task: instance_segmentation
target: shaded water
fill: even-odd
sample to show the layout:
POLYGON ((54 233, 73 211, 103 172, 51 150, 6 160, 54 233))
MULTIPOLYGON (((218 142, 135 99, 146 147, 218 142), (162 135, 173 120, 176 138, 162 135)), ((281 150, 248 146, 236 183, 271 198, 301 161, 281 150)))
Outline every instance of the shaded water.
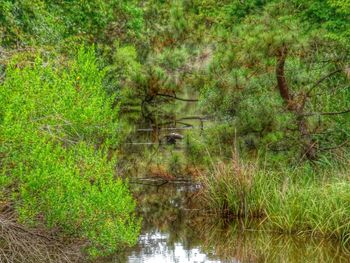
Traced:
POLYGON ((194 203, 196 192, 196 187, 192 185, 167 185, 159 187, 149 186, 137 186, 133 188, 139 203, 139 212, 143 217, 143 229, 136 246, 105 261, 106 262, 154 263, 169 262, 206 262, 210 263, 215 262, 277 262, 350 262, 350 257, 339 243, 316 238, 281 235, 248 229, 244 229, 243 224, 239 222, 224 222, 213 215, 200 213, 195 207, 194 203))

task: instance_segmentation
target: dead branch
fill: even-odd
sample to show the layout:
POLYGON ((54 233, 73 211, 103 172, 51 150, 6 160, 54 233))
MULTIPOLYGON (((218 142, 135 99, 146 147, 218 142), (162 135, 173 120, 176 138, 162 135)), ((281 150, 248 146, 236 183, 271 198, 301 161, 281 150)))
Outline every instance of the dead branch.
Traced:
POLYGON ((182 101, 191 102, 198 102, 198 99, 188 99, 177 97, 176 94, 172 95, 167 94, 157 93, 156 96, 168 97, 169 98, 182 101))
POLYGON ((304 113, 303 116, 313 116, 317 115, 326 116, 338 115, 350 113, 350 109, 347 109, 347 110, 335 112, 320 112, 316 113, 318 112, 312 113, 304 113))

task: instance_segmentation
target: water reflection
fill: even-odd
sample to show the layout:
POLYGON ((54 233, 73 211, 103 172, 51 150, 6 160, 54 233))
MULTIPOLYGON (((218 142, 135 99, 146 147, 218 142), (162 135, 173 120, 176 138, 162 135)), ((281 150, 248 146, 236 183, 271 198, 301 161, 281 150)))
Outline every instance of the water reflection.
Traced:
POLYGON ((169 234, 163 234, 159 232, 153 233, 148 233, 140 235, 140 240, 138 245, 141 249, 141 251, 132 251, 128 258, 128 262, 133 263, 150 262, 148 263, 159 262, 213 262, 221 262, 218 260, 210 260, 206 253, 201 252, 200 248, 196 248, 186 249, 183 245, 181 241, 173 244, 168 243, 169 238, 169 234))
POLYGON ((143 230, 139 238, 138 244, 132 248, 109 259, 105 262, 155 263, 160 262, 206 262, 210 263, 215 262, 250 262, 254 263, 267 262, 290 262, 294 263, 309 262, 350 262, 350 257, 339 244, 330 241, 307 237, 299 237, 256 231, 256 226, 249 229, 243 229, 250 224, 237 222, 228 224, 207 214, 201 214, 196 210, 195 187, 169 185, 156 188, 147 186, 138 187, 133 190, 139 202, 139 211, 143 216, 143 230))

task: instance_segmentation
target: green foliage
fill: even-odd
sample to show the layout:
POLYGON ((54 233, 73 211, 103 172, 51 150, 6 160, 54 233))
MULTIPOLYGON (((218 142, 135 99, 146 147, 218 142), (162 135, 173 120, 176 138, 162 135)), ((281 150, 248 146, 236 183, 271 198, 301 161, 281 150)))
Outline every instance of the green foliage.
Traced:
MULTIPOLYGON (((321 148, 329 148, 329 142, 333 145, 340 144, 345 140, 344 134, 349 133, 345 124, 349 118, 345 115, 323 117, 317 116, 318 112, 341 112, 349 107, 347 102, 348 82, 343 70, 336 75, 326 76, 337 68, 346 69, 348 61, 346 41, 340 40, 344 33, 329 30, 319 21, 305 15, 313 9, 314 5, 322 5, 322 9, 314 8, 322 12, 336 12, 326 1, 303 1, 297 5, 296 1, 272 1, 268 3, 259 3, 255 1, 245 1, 248 9, 241 14, 234 8, 233 14, 239 17, 230 34, 224 29, 215 29, 223 39, 218 45, 213 59, 210 65, 210 71, 204 80, 205 84, 201 88, 201 106, 206 109, 206 113, 213 114, 218 120, 224 120, 232 125, 236 129, 238 141, 253 141, 256 149, 279 155, 283 152, 288 159, 293 155, 298 159, 297 148, 302 147, 298 132, 298 118, 286 106, 276 86, 276 74, 277 60, 283 50, 287 50, 287 55, 285 67, 286 82, 294 104, 300 106, 302 99, 308 91, 312 90, 306 99, 302 111, 316 113, 306 117, 308 131, 321 148), (332 134, 320 132, 329 129, 333 130, 332 134)), ((345 16, 333 13, 326 18, 330 22, 345 24, 345 16)), ((246 5, 237 1, 231 5, 242 6, 246 5)))
POLYGON ((276 176, 259 171, 255 165, 241 162, 237 157, 233 157, 230 163, 226 164, 222 162, 212 165, 209 173, 202 176, 201 180, 204 188, 203 195, 204 199, 209 207, 226 216, 232 216, 245 218, 258 217, 264 216, 266 205, 266 195, 271 193, 271 188, 275 188, 278 184, 276 176))
POLYGON ((336 236, 338 238, 347 241, 350 232, 350 228, 348 214, 349 194, 349 184, 342 180, 329 183, 320 184, 316 182, 307 183, 307 185, 293 184, 287 185, 288 189, 284 193, 276 191, 275 196, 267 204, 267 214, 273 225, 284 231, 293 232, 298 232, 302 230, 306 231, 309 229, 313 232, 336 236))
POLYGON ((167 161, 167 169, 169 173, 176 176, 177 175, 181 175, 181 173, 183 170, 182 168, 183 160, 181 160, 181 155, 178 153, 174 151, 172 151, 170 156, 168 160, 167 161))
MULTIPOLYGON (((156 174, 166 176, 171 173, 179 175, 192 165, 209 165, 217 159, 230 159, 234 148, 244 158, 265 157, 269 169, 277 164, 298 163, 305 158, 305 138, 309 136, 321 160, 327 160, 328 149, 337 158, 344 153, 341 146, 347 146, 350 133, 348 112, 350 99, 349 78, 349 27, 350 5, 349 0, 250 0, 130 1, 122 0, 62 1, 46 0, 22 1, 5 0, 0 2, 1 71, 0 76, 0 169, 1 199, 13 201, 23 221, 34 224, 42 218, 48 226, 62 229, 90 241, 90 253, 112 252, 116 245, 129 245, 135 242, 139 224, 132 214, 135 206, 125 185, 119 179, 115 180, 113 172, 116 160, 112 149, 117 148, 124 135, 120 126, 156 127, 178 123, 178 110, 189 115, 194 107, 184 103, 180 98, 196 98, 200 93, 200 103, 194 115, 209 115, 215 119, 199 135, 193 132, 186 135, 185 156, 175 150, 166 149, 163 156, 148 155, 157 161, 156 174), (80 42, 96 43, 99 59, 105 67, 99 70, 93 51, 80 50, 76 60, 70 60, 69 55, 80 42), (285 51, 283 76, 290 96, 289 102, 280 94, 277 68, 285 51), (33 50, 40 50, 41 54, 33 63, 33 50), (25 51, 21 54, 14 47, 25 51), (12 62, 7 59, 14 55, 12 62)), ((230 208, 235 214, 268 215, 277 225, 292 231, 299 227, 305 229, 323 227, 320 231, 328 232, 335 229, 345 208, 340 204, 333 223, 328 224, 325 213, 316 221, 314 211, 322 210, 330 212, 330 207, 338 205, 334 200, 347 203, 346 184, 318 185, 314 183, 309 190, 301 181, 289 186, 284 193, 283 179, 291 177, 253 169, 249 166, 234 163, 227 167, 214 167, 206 182, 213 206, 230 208), (325 199, 327 195, 332 196, 329 207, 316 202, 309 204, 312 195, 325 199), (303 203, 305 210, 298 207, 297 203, 303 203), (299 193, 297 187, 304 187, 299 193)), ((312 177, 314 173, 304 173, 312 177)))
POLYGON ((50 63, 44 62, 38 57, 33 66, 20 67, 14 62, 7 68, 5 81, 0 87, 0 136, 1 140, 2 166, 0 170, 3 194, 14 201, 21 220, 28 223, 35 223, 42 218, 49 228, 60 228, 66 233, 86 239, 89 244, 89 253, 94 256, 99 254, 110 253, 123 246, 135 244, 140 225, 134 214, 135 204, 125 184, 119 179, 114 179, 114 158, 109 149, 116 146, 119 140, 118 109, 112 107, 113 97, 108 97, 102 86, 105 71, 99 69, 92 49, 86 50, 82 48, 74 61, 70 62, 66 69, 54 68, 50 63))
POLYGON ((170 11, 170 21, 169 21, 171 28, 175 34, 176 37, 181 37, 185 32, 187 26, 187 22, 185 18, 184 10, 183 5, 183 1, 181 0, 174 0, 172 4, 170 11))
POLYGON ((53 44, 68 37, 80 35, 83 36, 101 36, 110 23, 120 16, 124 18, 125 34, 136 35, 140 33, 143 25, 142 12, 135 4, 135 1, 104 0, 82 1, 78 0, 68 1, 37 0, 33 1, 23 0, 19 1, 5 0, 0 2, 0 33, 2 36, 2 41, 4 45, 21 44, 27 45, 36 44, 53 44))
POLYGON ((203 154, 207 149, 207 147, 200 138, 193 133, 187 133, 185 139, 185 153, 186 159, 190 164, 194 165, 203 163, 207 155, 203 154))
POLYGON ((113 65, 115 65, 115 68, 113 68, 116 72, 117 73, 117 77, 124 80, 125 81, 136 79, 141 73, 141 65, 137 60, 137 52, 134 46, 125 46, 121 47, 117 46, 116 50, 113 56, 113 65))
POLYGON ((308 26, 311 30, 318 29, 323 29, 326 31, 326 35, 332 39, 339 41, 348 46, 350 35, 350 31, 348 26, 350 19, 350 4, 348 0, 330 0, 324 1, 320 0, 314 1, 307 1, 293 0, 292 2, 297 5, 300 10, 300 16, 303 20, 308 22, 308 26))

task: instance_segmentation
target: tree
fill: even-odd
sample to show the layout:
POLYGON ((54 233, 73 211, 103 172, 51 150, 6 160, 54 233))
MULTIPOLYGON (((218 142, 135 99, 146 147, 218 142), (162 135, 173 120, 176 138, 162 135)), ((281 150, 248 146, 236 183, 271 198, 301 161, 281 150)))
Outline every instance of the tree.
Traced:
MULTIPOLYGON (((336 52, 335 49, 343 44, 328 35, 323 27, 318 27, 303 20, 303 14, 292 3, 283 1, 277 2, 265 5, 263 9, 252 14, 245 16, 217 54, 211 69, 213 75, 212 79, 219 79, 212 84, 224 92, 231 94, 231 110, 224 110, 235 118, 241 133, 257 133, 261 143, 264 137, 271 138, 270 134, 282 131, 286 135, 277 137, 277 142, 298 130, 299 142, 302 148, 302 155, 314 160, 320 149, 325 149, 329 147, 329 139, 319 135, 329 128, 330 121, 334 127, 338 127, 340 119, 317 121, 317 116, 331 115, 323 113, 326 109, 340 113, 349 108, 343 88, 346 83, 345 69, 347 61, 346 52, 336 52), (331 99, 327 90, 321 91, 324 86, 328 90, 330 84, 334 86, 332 91, 336 90, 336 96, 331 99), (323 93, 318 99, 314 97, 316 90, 323 93), (252 107, 255 114, 264 113, 261 115, 252 115, 252 107)), ((336 129, 331 140, 334 145, 344 134, 344 130, 336 129)), ((272 146, 268 138, 266 142, 272 146)), ((226 103, 221 103, 225 108, 226 103)))

